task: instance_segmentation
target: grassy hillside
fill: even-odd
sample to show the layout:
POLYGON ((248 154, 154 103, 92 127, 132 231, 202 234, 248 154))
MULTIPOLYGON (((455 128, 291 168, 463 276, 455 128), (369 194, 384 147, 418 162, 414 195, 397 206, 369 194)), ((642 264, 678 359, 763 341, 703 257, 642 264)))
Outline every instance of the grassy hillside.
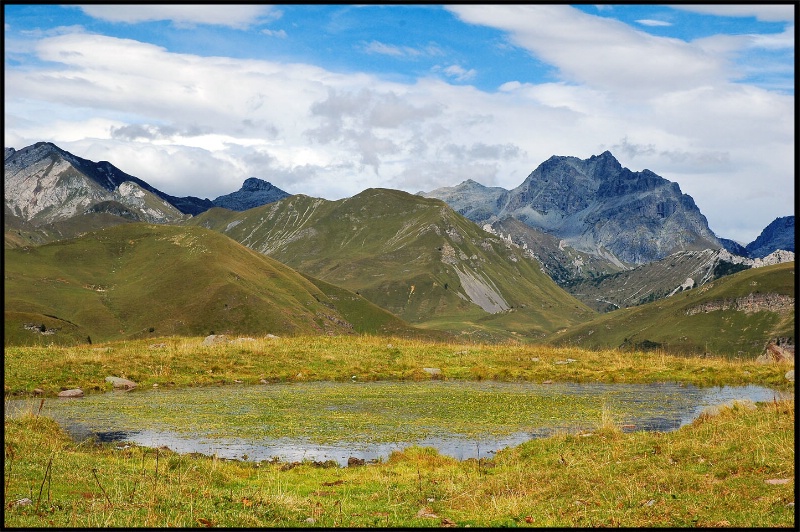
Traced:
POLYGON ((157 337, 168 335, 240 334, 244 335, 343 334, 380 331, 384 328, 393 333, 413 332, 412 328, 357 296, 346 299, 345 294, 328 287, 323 289, 283 264, 253 251, 218 233, 197 227, 179 227, 131 223, 88 234, 80 238, 34 247, 5 250, 5 345, 67 344, 128 338, 157 337))
POLYGON ((761 268, 751 269, 717 279, 700 287, 682 292, 665 299, 639 306, 610 312, 585 323, 551 336, 549 340, 558 345, 573 344, 588 348, 630 347, 635 348, 662 348, 672 352, 701 354, 708 353, 725 356, 755 357, 761 354, 767 342, 774 337, 796 338, 795 327, 795 262, 790 262, 761 268))
POLYGON ((377 305, 415 325, 476 335, 483 340, 512 338, 539 339, 551 332, 589 319, 595 313, 558 287, 522 249, 484 231, 440 201, 387 189, 369 189, 351 198, 333 201, 297 195, 272 204, 242 212, 213 209, 186 222, 216 230, 299 271, 358 293, 377 305))

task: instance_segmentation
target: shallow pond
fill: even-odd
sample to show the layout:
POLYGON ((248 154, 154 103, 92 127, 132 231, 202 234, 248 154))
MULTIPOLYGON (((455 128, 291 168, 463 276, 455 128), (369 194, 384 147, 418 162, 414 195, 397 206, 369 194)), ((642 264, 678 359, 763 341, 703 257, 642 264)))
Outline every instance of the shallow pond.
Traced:
MULTIPOLYGON (((758 386, 701 388, 673 383, 639 384, 548 384, 450 381, 417 382, 324 382, 139 390, 92 395, 79 399, 47 399, 41 413, 57 420, 75 439, 95 437, 102 441, 125 441, 148 447, 167 447, 179 453, 197 452, 231 459, 299 461, 333 461, 346 466, 349 457, 370 460, 388 457, 391 452, 415 445, 435 447, 443 454, 461 459, 486 457, 500 449, 557 432, 590 432, 609 419, 624 430, 671 431, 691 422, 707 408, 739 400, 762 402, 781 398, 786 394, 758 386)), ((40 400, 6 401, 6 415, 38 409, 40 400)))

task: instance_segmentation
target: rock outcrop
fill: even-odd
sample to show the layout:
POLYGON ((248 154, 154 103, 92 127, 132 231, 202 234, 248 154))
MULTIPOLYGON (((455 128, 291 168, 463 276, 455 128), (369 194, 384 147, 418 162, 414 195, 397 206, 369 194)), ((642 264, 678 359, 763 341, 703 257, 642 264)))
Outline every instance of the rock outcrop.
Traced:
POLYGON ((794 362, 794 355, 795 349, 794 344, 790 342, 788 338, 778 338, 770 341, 767 345, 763 354, 756 359, 756 362, 763 363, 773 363, 794 362))
POLYGON ((290 196, 290 194, 278 188, 266 181, 253 177, 251 177, 245 180, 240 190, 226 195, 220 196, 213 200, 214 206, 228 209, 236 211, 243 211, 271 203, 290 196))

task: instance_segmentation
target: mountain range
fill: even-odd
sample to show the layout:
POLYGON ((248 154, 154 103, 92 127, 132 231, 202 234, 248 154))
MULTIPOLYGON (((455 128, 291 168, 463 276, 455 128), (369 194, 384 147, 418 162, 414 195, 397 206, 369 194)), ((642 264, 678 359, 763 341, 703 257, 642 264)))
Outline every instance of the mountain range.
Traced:
POLYGON ((575 157, 553 156, 538 167, 516 188, 507 190, 497 187, 484 187, 470 179, 454 187, 440 188, 420 195, 442 199, 463 215, 479 224, 490 224, 512 218, 528 226, 559 238, 559 244, 603 259, 621 268, 659 260, 677 251, 719 249, 723 245, 709 228, 707 221, 689 195, 681 193, 679 186, 647 170, 636 173, 624 167, 606 150, 602 154, 582 160, 575 157))
MULTIPOLYGON (((111 338, 125 332, 155 329, 177 335, 207 330, 325 333, 374 332, 451 337, 464 335, 472 341, 549 341, 566 332, 630 306, 649 307, 705 284, 736 277, 764 266, 793 260, 794 216, 778 219, 747 247, 715 236, 692 199, 672 183, 647 170, 636 173, 622 167, 609 152, 583 160, 572 157, 552 157, 531 173, 522 185, 510 191, 469 181, 454 187, 414 195, 392 189, 368 189, 352 197, 336 201, 289 194, 258 178, 247 178, 239 190, 212 200, 168 195, 106 162, 95 163, 75 156, 50 143, 38 143, 20 150, 5 149, 5 265, 15 264, 6 293, 6 328, 19 329, 21 319, 29 323, 59 319, 64 331, 75 325, 73 341, 85 333, 111 338), (249 266, 247 286, 262 286, 260 293, 243 293, 253 306, 243 314, 271 316, 280 308, 288 320, 265 319, 247 328, 229 312, 211 312, 228 292, 243 294, 229 256, 248 262, 252 256, 237 250, 243 246, 282 265, 286 275, 302 277, 291 282, 317 288, 305 290, 332 312, 317 311, 305 319, 290 299, 309 301, 308 294, 270 299, 269 292, 282 290, 258 280, 259 272, 274 280, 268 266, 249 266), (153 313, 149 327, 125 307, 145 309, 161 296, 170 300, 164 314, 153 313), (113 286, 128 298, 109 303, 110 289, 101 293, 106 309, 85 286, 113 286), (173 277, 175 265, 194 264, 194 285, 173 277), (137 283, 124 276, 107 277, 123 263, 136 266, 137 283), (66 306, 56 305, 62 280, 84 288, 71 290, 66 306), (162 247, 163 242, 208 242, 213 251, 197 252, 202 245, 162 247), (161 278, 197 298, 192 304, 176 292, 167 292, 161 278), (74 308, 95 308, 96 316, 75 316, 74 308), (41 270, 25 271, 24 261, 42 262, 41 270), (153 254, 133 254, 132 245, 138 249, 159 249, 153 254), (183 327, 168 316, 179 312, 183 327), (200 273, 204 259, 208 263, 209 275, 200 273), (217 259, 225 263, 224 269, 210 267, 217 259), (89 272, 107 282, 91 283, 89 272), (118 263, 108 259, 116 249, 118 263), (163 287, 154 293, 148 284, 163 287)), ((751 342, 759 343, 780 327, 754 328, 751 342)))

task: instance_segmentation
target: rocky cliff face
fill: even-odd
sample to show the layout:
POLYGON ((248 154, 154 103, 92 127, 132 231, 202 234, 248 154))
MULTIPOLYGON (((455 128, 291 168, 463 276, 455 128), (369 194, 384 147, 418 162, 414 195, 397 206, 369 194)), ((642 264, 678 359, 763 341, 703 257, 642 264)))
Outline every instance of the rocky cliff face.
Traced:
POLYGON ((245 180, 240 190, 226 195, 220 196, 213 200, 214 206, 225 208, 236 211, 242 211, 268 204, 290 196, 290 194, 278 188, 266 181, 253 177, 245 180))
POLYGON ((492 195, 469 182, 447 189, 438 189, 421 195, 443 199, 467 217, 480 224, 514 218, 533 228, 552 234, 574 249, 600 257, 621 267, 648 263, 682 250, 718 249, 723 245, 708 227, 708 223, 690 196, 681 193, 679 186, 647 170, 636 173, 624 167, 608 151, 584 160, 573 157, 553 156, 531 173, 522 184, 510 191, 492 189, 492 195))
POLYGON ((154 223, 170 223, 181 219, 185 216, 174 206, 154 192, 153 188, 144 182, 117 169, 107 162, 94 163, 74 156, 49 143, 38 143, 18 151, 7 149, 4 170, 5 207, 11 214, 35 225, 42 225, 64 220, 91 212, 94 205, 114 202, 127 212, 127 216, 154 223))
POLYGON ((778 217, 765 228, 759 236, 752 242, 746 246, 747 256, 751 258, 763 258, 777 250, 795 251, 795 232, 794 228, 795 224, 794 216, 778 217))

